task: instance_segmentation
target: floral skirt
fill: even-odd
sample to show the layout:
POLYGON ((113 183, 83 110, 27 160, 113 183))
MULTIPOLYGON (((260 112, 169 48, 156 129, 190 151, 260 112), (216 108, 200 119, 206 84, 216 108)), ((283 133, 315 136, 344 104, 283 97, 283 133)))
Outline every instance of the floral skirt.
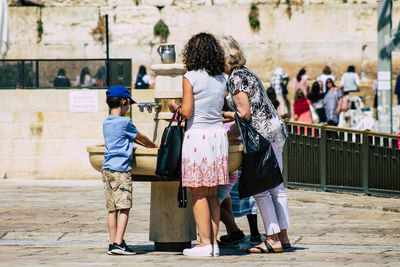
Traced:
POLYGON ((222 127, 213 128, 191 129, 186 131, 182 148, 182 187, 212 187, 229 183, 228 162, 228 147, 229 147, 226 130, 222 127))

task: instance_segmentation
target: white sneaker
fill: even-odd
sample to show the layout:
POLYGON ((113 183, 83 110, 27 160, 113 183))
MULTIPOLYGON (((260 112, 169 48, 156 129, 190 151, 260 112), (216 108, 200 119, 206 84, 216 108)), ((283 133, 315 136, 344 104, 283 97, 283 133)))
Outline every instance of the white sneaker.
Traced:
POLYGON ((219 246, 217 245, 213 245, 213 256, 216 257, 220 256, 219 246))
MULTIPOLYGON (((190 249, 184 249, 183 251, 183 255, 189 256, 202 257, 212 257, 213 255, 213 249, 211 244, 209 245, 201 246, 197 246, 190 249)), ((218 253, 219 255, 219 252, 218 253)))

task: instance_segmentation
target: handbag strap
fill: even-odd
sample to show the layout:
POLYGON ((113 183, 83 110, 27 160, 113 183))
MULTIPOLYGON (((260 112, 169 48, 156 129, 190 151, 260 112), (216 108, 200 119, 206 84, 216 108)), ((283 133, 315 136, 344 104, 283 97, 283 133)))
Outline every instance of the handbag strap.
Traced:
POLYGON ((186 208, 187 206, 187 192, 186 188, 183 188, 182 185, 182 181, 180 181, 178 192, 178 207, 181 208, 186 208))
POLYGON ((179 113, 180 107, 179 105, 178 108, 175 110, 173 115, 166 129, 168 129, 165 138, 163 136, 162 142, 163 142, 165 146, 168 139, 167 137, 168 137, 171 127, 171 126, 173 122, 175 117, 177 116, 177 126, 178 128, 182 128, 181 124, 182 122, 182 115, 181 117, 179 113))
POLYGON ((258 150, 262 147, 271 145, 269 141, 265 138, 257 131, 254 129, 250 123, 243 119, 238 116, 237 112, 235 112, 235 118, 238 124, 240 132, 241 132, 242 140, 244 147, 244 152, 246 153, 253 152, 258 150))
POLYGON ((238 116, 237 112, 234 113, 236 121, 240 122, 238 124, 240 125, 241 124, 246 127, 247 130, 251 131, 253 135, 256 135, 261 136, 261 134, 256 131, 250 123, 250 122, 247 121, 243 119, 238 116))
POLYGON ((182 117, 179 113, 179 111, 181 108, 181 106, 178 106, 175 110, 171 119, 168 125, 169 128, 172 124, 176 116, 177 116, 178 124, 178 126, 180 126, 183 118, 182 117))

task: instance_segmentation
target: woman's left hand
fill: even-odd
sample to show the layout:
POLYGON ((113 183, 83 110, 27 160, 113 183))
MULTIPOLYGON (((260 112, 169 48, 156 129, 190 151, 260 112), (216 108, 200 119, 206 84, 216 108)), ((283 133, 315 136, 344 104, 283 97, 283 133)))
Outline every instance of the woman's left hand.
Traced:
POLYGON ((170 112, 174 112, 178 106, 178 104, 174 101, 176 100, 171 100, 167 103, 168 109, 169 107, 170 112))

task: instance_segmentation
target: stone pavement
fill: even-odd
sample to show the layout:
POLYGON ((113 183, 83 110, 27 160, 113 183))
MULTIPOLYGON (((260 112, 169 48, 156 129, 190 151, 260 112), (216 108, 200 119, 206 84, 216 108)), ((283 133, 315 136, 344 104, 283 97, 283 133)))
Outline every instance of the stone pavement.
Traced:
MULTIPOLYGON (((241 243, 237 248, 221 249, 222 256, 217 258, 189 258, 179 253, 153 251, 153 243, 148 241, 149 215, 150 183, 134 182, 134 203, 125 239, 138 253, 133 256, 110 256, 106 254, 108 239, 106 224, 106 213, 101 180, 40 180, 2 179, 0 183, 0 266, 40 265, 61 266, 92 265, 124 265, 201 266, 252 266, 275 265, 293 266, 297 265, 314 266, 326 265, 387 266, 400 266, 400 199, 367 196, 347 193, 343 194, 294 189, 288 190, 290 212, 292 227, 288 232, 294 247, 291 251, 277 254, 248 255, 243 252, 248 242, 241 243)), ((249 231, 246 219, 242 217, 237 219, 239 225, 248 235, 249 231)), ((225 229, 221 226, 221 234, 225 234, 225 229)), ((259 227, 263 229, 260 216, 259 227)))

